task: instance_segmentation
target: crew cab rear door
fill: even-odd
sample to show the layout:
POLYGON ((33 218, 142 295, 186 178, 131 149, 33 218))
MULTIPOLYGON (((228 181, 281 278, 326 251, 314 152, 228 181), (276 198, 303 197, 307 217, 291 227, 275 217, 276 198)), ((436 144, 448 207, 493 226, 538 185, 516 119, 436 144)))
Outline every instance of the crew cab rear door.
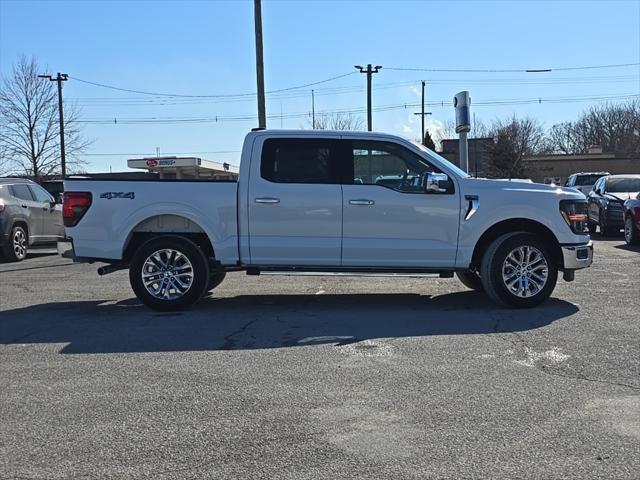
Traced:
POLYGON ((340 183, 337 149, 338 138, 306 136, 297 136, 260 138, 253 147, 258 156, 252 159, 248 196, 248 217, 250 264, 258 266, 339 266, 341 254, 342 214, 342 189, 340 183))
POLYGON ((422 185, 424 174, 438 170, 421 156, 402 145, 387 141, 344 139, 348 146, 346 153, 349 171, 343 186, 343 243, 342 266, 422 268, 454 267, 456 258, 460 210, 459 193, 452 182, 452 189, 444 193, 426 193, 422 185))

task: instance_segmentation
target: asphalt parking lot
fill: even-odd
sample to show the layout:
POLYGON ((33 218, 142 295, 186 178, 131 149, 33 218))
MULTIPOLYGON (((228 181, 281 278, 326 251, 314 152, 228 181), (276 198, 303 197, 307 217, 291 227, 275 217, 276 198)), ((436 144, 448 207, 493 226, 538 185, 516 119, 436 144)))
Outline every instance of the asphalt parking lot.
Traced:
POLYGON ((40 253, 21 263, 0 263, 0 478, 41 479, 113 478, 196 479, 316 479, 321 478, 378 479, 471 478, 475 479, 570 478, 636 479, 640 477, 640 250, 626 248, 622 239, 595 239, 595 265, 577 274, 575 283, 559 282, 553 298, 535 310, 500 310, 453 279, 249 276, 233 273, 212 295, 188 312, 165 314, 149 311, 134 299, 125 271, 98 278, 95 265, 74 264, 57 256, 40 253))

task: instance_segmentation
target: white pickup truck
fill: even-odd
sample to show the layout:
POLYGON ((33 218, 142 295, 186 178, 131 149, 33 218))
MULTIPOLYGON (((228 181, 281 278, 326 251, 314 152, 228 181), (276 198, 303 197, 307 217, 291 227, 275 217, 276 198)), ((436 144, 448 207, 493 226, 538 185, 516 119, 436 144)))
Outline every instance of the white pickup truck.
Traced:
POLYGON ((435 274, 450 278, 455 273, 465 286, 484 292, 497 303, 513 307, 532 307, 551 296, 560 270, 567 281, 573 280, 575 270, 590 266, 594 252, 586 227, 586 199, 573 189, 522 182, 472 178, 444 158, 421 146, 385 133, 256 130, 248 134, 244 142, 238 181, 66 179, 63 212, 69 245, 66 253, 79 261, 96 261, 108 263, 97 271, 102 274, 129 267, 131 288, 143 303, 156 310, 184 309, 223 281, 226 272, 243 270, 252 275, 270 271, 327 274, 435 274))

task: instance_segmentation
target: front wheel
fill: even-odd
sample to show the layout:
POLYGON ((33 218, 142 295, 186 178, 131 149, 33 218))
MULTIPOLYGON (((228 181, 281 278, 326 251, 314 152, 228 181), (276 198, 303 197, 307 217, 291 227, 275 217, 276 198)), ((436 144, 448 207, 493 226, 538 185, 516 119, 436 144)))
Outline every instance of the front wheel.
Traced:
POLYGON ((178 310, 187 308, 199 300, 204 293, 209 283, 209 269, 207 260, 204 254, 196 244, 186 238, 178 236, 162 236, 150 240, 144 244, 135 252, 131 261, 129 275, 132 288, 139 299, 147 306, 155 310, 164 311, 178 310))
POLYGON ((625 236, 625 242, 629 245, 635 245, 640 243, 640 236, 634 225, 632 217, 628 215, 625 220, 624 232, 625 236))
POLYGON ((482 260, 480 273, 483 286, 486 293, 495 302, 508 307, 523 308, 537 306, 550 296, 556 285, 558 271, 557 267, 545 246, 537 237, 530 233, 521 232, 504 235, 496 239, 489 247, 482 260))

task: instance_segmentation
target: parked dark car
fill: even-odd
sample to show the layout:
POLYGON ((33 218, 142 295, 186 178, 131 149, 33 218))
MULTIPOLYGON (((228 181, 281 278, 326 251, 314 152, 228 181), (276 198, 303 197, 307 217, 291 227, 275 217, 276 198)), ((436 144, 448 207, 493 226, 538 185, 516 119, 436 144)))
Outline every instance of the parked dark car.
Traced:
POLYGON ((635 198, 625 201, 623 213, 624 221, 625 242, 630 245, 640 244, 640 193, 635 198))
POLYGON ((64 237, 64 228, 62 218, 62 206, 44 189, 36 183, 29 180, 16 178, 0 178, 0 253, 4 259, 12 261, 20 261, 25 258, 29 247, 56 242, 64 237))
POLYGON ((597 181, 587 196, 588 202, 588 226, 591 233, 595 232, 597 226, 599 226, 601 234, 606 236, 618 233, 624 226, 624 220, 623 216, 624 202, 637 196, 640 191, 640 175, 609 175, 601 178, 597 181))

